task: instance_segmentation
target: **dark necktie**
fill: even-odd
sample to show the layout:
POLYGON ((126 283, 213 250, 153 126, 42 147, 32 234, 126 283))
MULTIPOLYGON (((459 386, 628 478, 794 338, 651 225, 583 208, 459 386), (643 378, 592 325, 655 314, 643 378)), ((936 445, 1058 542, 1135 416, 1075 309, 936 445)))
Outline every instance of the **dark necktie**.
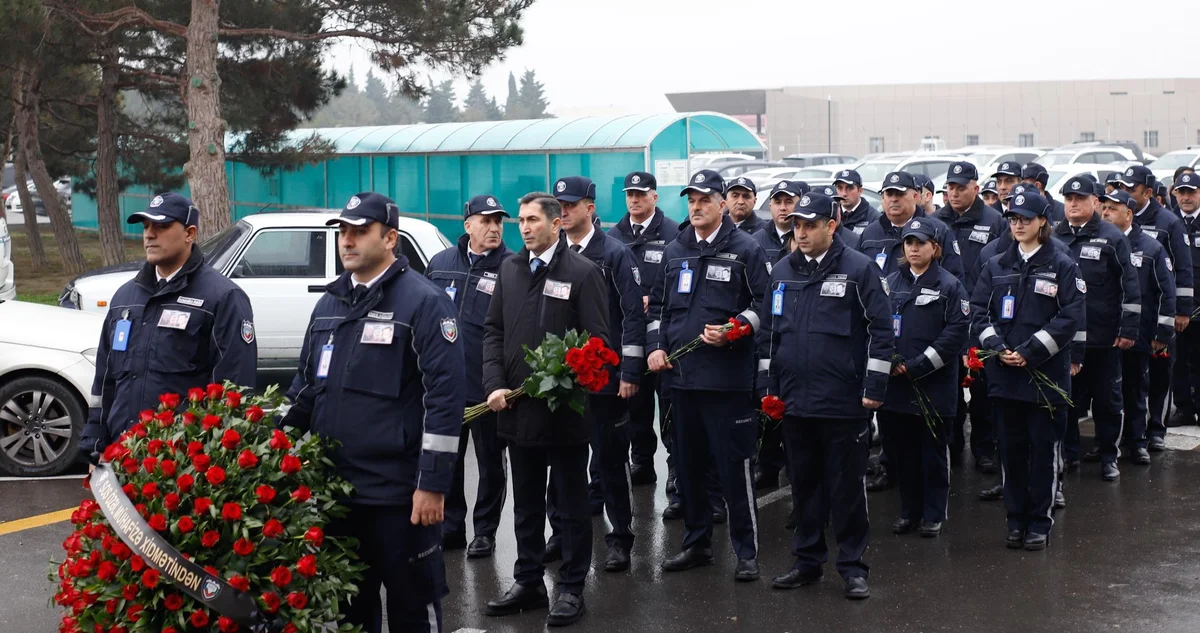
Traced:
POLYGON ((643 232, 644 228, 642 225, 635 224, 632 228, 633 228, 633 234, 635 239, 641 236, 643 232))
POLYGON ((536 274, 539 270, 545 266, 545 262, 539 258, 535 258, 530 261, 530 269, 531 273, 536 274))
POLYGON ((808 275, 812 275, 816 270, 820 263, 815 259, 807 260, 805 266, 805 271, 808 275))
POLYGON ((361 284, 352 289, 350 296, 351 305, 356 305, 365 297, 369 290, 368 286, 361 284))
POLYGON ((170 281, 164 278, 162 279, 158 279, 155 285, 155 292, 156 294, 162 291, 170 281))
POLYGON ((576 253, 580 253, 582 249, 581 245, 576 244, 569 246, 571 250, 576 253))
POLYGON ((698 249, 699 247, 702 251, 705 249, 709 246, 709 244, 707 240, 699 240, 697 243, 698 249))
POLYGON ((1186 225, 1189 230, 1192 226, 1195 219, 1195 217, 1193 216, 1185 216, 1185 221, 1186 225))
POLYGON ((477 266, 479 262, 483 257, 482 255, 478 255, 473 253, 468 253, 470 267, 473 268, 477 266))

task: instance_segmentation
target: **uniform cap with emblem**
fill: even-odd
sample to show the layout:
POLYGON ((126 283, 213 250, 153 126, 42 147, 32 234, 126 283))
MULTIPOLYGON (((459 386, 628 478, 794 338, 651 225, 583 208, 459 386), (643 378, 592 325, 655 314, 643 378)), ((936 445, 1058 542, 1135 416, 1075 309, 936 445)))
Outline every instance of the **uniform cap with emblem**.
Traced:
POLYGON ((1018 215, 1027 218, 1035 218, 1039 216, 1045 216, 1049 210, 1050 205, 1044 197, 1031 187, 1024 192, 1013 196, 1005 216, 1018 215))
POLYGON ((996 180, 990 179, 983 183, 981 190, 982 193, 989 193, 998 194, 998 186, 996 180))
POLYGON ((862 185, 862 179, 860 173, 853 169, 845 169, 837 172, 833 183, 839 183, 852 184, 861 187, 862 185))
POLYGON ((146 221, 158 223, 178 222, 186 226, 197 226, 199 218, 199 211, 190 199, 182 195, 172 192, 166 192, 153 198, 148 208, 144 211, 134 213, 126 221, 130 224, 136 224, 146 221))
POLYGON ((1127 192, 1119 190, 1112 191, 1114 192, 1104 194, 1101 199, 1113 202, 1127 206, 1130 210, 1135 212, 1138 210, 1139 206, 1136 200, 1127 192))
POLYGON ((800 181, 781 180, 773 189, 770 197, 773 198, 780 194, 784 194, 797 197, 809 192, 810 188, 807 183, 800 181))
POLYGON ((802 196, 793 211, 786 217, 791 218, 801 218, 807 220, 812 220, 822 217, 830 219, 837 219, 836 205, 833 199, 820 193, 811 192, 802 196))
POLYGON ((645 192, 657 189, 657 183, 656 179, 653 175, 646 172, 635 171, 630 173, 625 177, 623 191, 628 191, 633 190, 645 192))
POLYGON ((393 200, 381 194, 373 192, 362 192, 351 197, 339 216, 326 222, 327 226, 343 224, 349 224, 355 226, 363 226, 371 222, 378 222, 394 229, 399 229, 399 208, 393 200))
POLYGON ((464 219, 476 215, 495 215, 499 214, 505 217, 511 217, 509 213, 501 206, 494 196, 485 194, 472 197, 464 206, 464 219))
POLYGON ((757 195, 756 185, 753 180, 743 177, 738 177, 727 182, 725 193, 735 188, 742 188, 747 190, 753 195, 757 195))
POLYGON ((1180 189, 1200 189, 1200 176, 1193 173, 1184 173, 1173 183, 1173 189, 1177 190, 1180 189))
POLYGON ((1048 183, 1049 174, 1045 167, 1035 162, 1031 162, 1026 164, 1022 167, 1020 177, 1024 180, 1030 180, 1038 182, 1044 186, 1048 183))
POLYGON ((1117 171, 1109 174, 1105 179, 1105 183, 1115 183, 1120 182, 1121 176, 1121 171, 1117 171))
POLYGON ((932 223, 918 219, 912 219, 903 228, 901 234, 901 241, 905 240, 910 236, 915 237, 922 242, 928 242, 936 239, 935 229, 932 223))
POLYGON ((818 193, 821 193, 826 196, 831 198, 831 199, 840 201, 845 199, 843 195, 838 194, 836 188, 826 185, 828 186, 821 187, 818 193))
POLYGON ((912 174, 902 171, 890 173, 885 177, 881 191, 895 190, 902 191, 906 191, 912 189, 917 189, 917 184, 912 174))
POLYGON ((1154 191, 1155 195, 1165 198, 1169 195, 1169 191, 1165 184, 1162 181, 1156 180, 1154 187, 1154 191))
POLYGON ((1021 177, 1021 164, 1011 161, 1007 161, 1000 164, 991 176, 993 178, 997 178, 1000 176, 1008 176, 1021 177))
POLYGON ((596 187, 592 180, 588 178, 580 176, 571 176, 559 179, 555 184, 554 193, 555 198, 559 201, 573 203, 586 198, 594 200, 596 197, 596 187))
POLYGON ((1027 191, 1037 192, 1037 189, 1031 185, 1023 184, 1019 184, 1010 189, 1008 194, 1004 197, 1005 201, 1009 201, 1016 196, 1024 193, 1027 191))
POLYGON ((932 180, 923 174, 913 174, 913 178, 918 188, 926 190, 931 193, 936 193, 932 180))
POLYGON ((1148 187, 1152 187, 1155 181, 1154 173, 1148 167, 1141 165, 1136 165, 1127 168, 1121 174, 1118 179, 1121 184, 1131 187, 1138 185, 1143 185, 1148 187))
MULTIPOLYGON (((691 190, 702 194, 718 193, 723 195, 726 192, 724 179, 715 171, 706 169, 696 172, 689 181, 688 185, 684 187, 680 194, 681 197, 687 195, 691 190)), ((738 180, 734 186, 745 186, 738 180)), ((756 190, 748 187, 752 192, 756 193, 756 190)), ((750 182, 749 179, 744 179, 750 182)))
POLYGON ((1065 196, 1077 195, 1078 196, 1090 196, 1095 195, 1094 183, 1092 179, 1084 175, 1077 175, 1067 180, 1060 192, 1065 196))
POLYGON ((968 185, 970 182, 978 180, 978 173, 974 164, 966 161, 960 161, 951 164, 947 170, 946 184, 953 183, 961 185, 968 185))

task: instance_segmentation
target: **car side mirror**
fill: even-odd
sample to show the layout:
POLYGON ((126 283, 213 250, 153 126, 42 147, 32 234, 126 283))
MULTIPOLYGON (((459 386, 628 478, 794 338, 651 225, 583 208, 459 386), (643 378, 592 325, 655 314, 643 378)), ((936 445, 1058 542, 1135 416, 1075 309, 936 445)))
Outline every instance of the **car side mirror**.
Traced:
POLYGON ((234 268, 231 275, 231 278, 243 278, 245 271, 244 263, 238 263, 234 268))

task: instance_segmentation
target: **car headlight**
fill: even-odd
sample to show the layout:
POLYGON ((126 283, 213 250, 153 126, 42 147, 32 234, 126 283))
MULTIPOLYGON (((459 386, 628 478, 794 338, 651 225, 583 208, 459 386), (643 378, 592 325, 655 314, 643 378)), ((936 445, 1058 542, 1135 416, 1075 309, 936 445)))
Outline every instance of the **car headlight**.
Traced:
POLYGON ((86 360, 88 360, 95 367, 97 360, 97 348, 93 348, 91 349, 85 350, 82 354, 86 360))

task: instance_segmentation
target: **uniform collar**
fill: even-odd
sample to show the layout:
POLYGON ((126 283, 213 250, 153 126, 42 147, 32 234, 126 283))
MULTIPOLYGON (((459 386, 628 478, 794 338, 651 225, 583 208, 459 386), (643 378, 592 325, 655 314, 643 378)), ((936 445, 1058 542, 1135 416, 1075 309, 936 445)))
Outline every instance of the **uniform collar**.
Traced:
POLYGON ((198 246, 193 243, 191 253, 183 266, 169 277, 167 282, 161 289, 157 289, 158 274, 155 266, 146 262, 135 278, 135 283, 154 295, 167 293, 182 288, 186 283, 187 278, 205 262, 205 256, 198 246))
MULTIPOLYGON (((408 259, 404 256, 397 256, 396 261, 377 277, 366 284, 369 290, 366 296, 370 298, 379 295, 383 286, 391 279, 406 271, 408 267, 408 259)), ((361 284, 354 282, 351 271, 344 271, 341 276, 326 286, 326 292, 343 300, 348 300, 354 287, 361 284)), ((359 302, 356 306, 362 306, 366 302, 359 302)))
POLYGON ((354 278, 353 274, 351 274, 351 280, 352 288, 356 288, 364 285, 368 288, 372 288, 388 271, 391 268, 389 267, 371 279, 365 282, 362 282, 354 278))
MULTIPOLYGON (((578 246, 580 246, 580 252, 587 250, 589 244, 590 244, 597 232, 595 225, 591 225, 589 232, 582 240, 578 242, 578 246)), ((565 231, 563 233, 568 246, 574 246, 569 235, 568 236, 565 231)))

